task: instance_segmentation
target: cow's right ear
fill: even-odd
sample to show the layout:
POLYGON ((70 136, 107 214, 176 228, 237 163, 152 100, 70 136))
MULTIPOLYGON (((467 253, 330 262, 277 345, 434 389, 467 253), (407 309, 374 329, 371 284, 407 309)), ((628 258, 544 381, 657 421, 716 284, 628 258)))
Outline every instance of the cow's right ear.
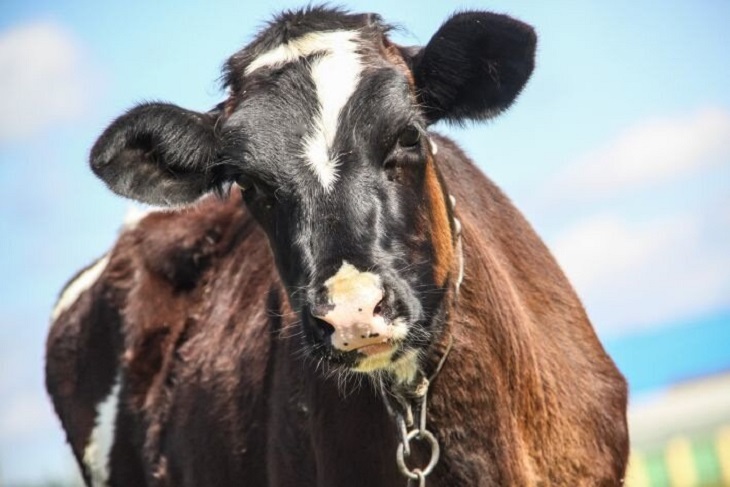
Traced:
POLYGON ((199 113, 183 109, 174 105, 158 103, 148 103, 139 105, 117 119, 104 131, 91 150, 90 163, 93 172, 99 177, 116 193, 148 204, 170 206, 191 203, 214 188, 216 184, 211 170, 215 159, 216 147, 215 125, 219 112, 199 113))
POLYGON ((531 26, 505 15, 476 11, 465 11, 454 15, 443 24, 424 48, 401 50, 412 69, 420 104, 429 123, 445 120, 460 123, 470 120, 482 120, 495 116, 509 107, 519 94, 532 73, 537 39, 535 32, 531 26))

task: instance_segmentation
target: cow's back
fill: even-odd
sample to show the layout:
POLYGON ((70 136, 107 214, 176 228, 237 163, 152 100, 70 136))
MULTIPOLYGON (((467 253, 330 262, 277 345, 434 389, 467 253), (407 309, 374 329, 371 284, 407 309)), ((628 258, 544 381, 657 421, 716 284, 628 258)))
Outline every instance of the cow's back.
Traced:
MULTIPOLYGON (((77 376, 64 382, 82 382, 77 370, 100 368, 101 362, 89 359, 80 365, 79 351, 86 350, 90 330, 103 329, 106 352, 116 355, 118 368, 103 375, 106 382, 95 387, 108 394, 113 386, 108 378, 116 376, 120 387, 114 439, 109 460, 110 485, 138 485, 144 476, 148 485, 239 485, 244 478, 249 485, 266 485, 266 414, 265 393, 272 335, 289 316, 266 238, 242 205, 237 190, 225 201, 210 197, 188 210, 152 212, 122 232, 98 281, 54 321, 50 337, 48 345, 48 370, 66 370, 77 376), (69 353, 69 342, 77 352, 69 353)), ((61 380, 50 379, 49 390, 69 436, 80 463, 92 439, 86 426, 76 437, 66 425, 78 422, 68 411, 79 402, 78 392, 58 396, 61 380)), ((87 415, 97 413, 104 394, 98 394, 83 405, 87 415)), ((87 465, 87 470, 100 467, 87 465)))

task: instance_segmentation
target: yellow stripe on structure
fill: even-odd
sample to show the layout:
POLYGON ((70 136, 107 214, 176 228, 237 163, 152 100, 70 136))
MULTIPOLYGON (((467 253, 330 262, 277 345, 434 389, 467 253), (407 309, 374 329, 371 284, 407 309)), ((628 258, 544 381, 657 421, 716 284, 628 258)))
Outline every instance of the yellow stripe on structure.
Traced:
POLYGON ((665 459, 670 481, 672 487, 693 487, 699 485, 698 480, 698 475, 694 461, 691 442, 687 437, 675 437, 667 445, 665 452, 665 459))
POLYGON ((716 450, 722 474, 723 484, 726 485, 730 485, 730 426, 724 426, 719 431, 716 438, 716 450))
POLYGON ((628 487, 651 487, 651 481, 648 470, 645 456, 639 452, 633 452, 630 458, 626 474, 626 480, 625 485, 628 487))

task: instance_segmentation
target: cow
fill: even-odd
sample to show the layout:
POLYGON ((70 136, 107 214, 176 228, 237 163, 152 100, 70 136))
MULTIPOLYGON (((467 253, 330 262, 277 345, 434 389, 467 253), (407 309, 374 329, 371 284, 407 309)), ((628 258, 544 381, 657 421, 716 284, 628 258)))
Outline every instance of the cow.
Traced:
POLYGON ((551 254, 513 204, 452 141, 428 128, 436 122, 466 123, 494 118, 514 102, 533 71, 537 36, 531 26, 505 15, 467 10, 448 18, 424 47, 403 47, 388 40, 389 26, 380 16, 312 6, 278 15, 253 41, 226 62, 223 79, 229 96, 204 114, 164 103, 142 103, 121 116, 104 131, 91 150, 90 168, 117 194, 161 208, 125 224, 113 248, 69 282, 54 309, 47 345, 46 386, 87 485, 136 486, 400 486, 412 481, 433 486, 622 485, 627 462, 626 382, 600 343, 579 300, 551 254), (113 438, 106 450, 99 440, 100 409, 113 410, 113 438))

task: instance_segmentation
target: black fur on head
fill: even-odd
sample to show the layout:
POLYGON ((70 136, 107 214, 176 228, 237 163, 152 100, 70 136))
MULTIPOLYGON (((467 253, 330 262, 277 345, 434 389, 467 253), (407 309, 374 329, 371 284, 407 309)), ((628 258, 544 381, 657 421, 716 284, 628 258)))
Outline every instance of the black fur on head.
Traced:
MULTIPOLYGON (((227 61, 224 78, 231 97, 210 113, 197 113, 164 103, 143 104, 118 118, 101 136, 91 151, 91 167, 116 193, 153 204, 175 205, 193 202, 203 194, 235 182, 244 189, 243 202, 268 235, 281 278, 290 290, 291 304, 301 313, 303 330, 313 350, 342 365, 357 366, 360 348, 346 349, 351 339, 336 351, 328 339, 332 330, 322 312, 337 301, 357 310, 351 295, 338 301, 326 286, 337 276, 359 276, 369 282, 378 302, 368 303, 373 326, 381 326, 393 345, 391 361, 427 346, 438 331, 443 313, 441 306, 452 276, 455 226, 448 193, 439 172, 436 155, 429 141, 428 125, 442 119, 454 122, 485 119, 507 108, 523 88, 534 66, 535 34, 529 26, 505 16, 484 12, 463 12, 447 20, 424 48, 400 48, 387 39, 388 26, 373 14, 353 15, 337 9, 315 7, 282 14, 245 48, 227 61)), ((360 283, 349 288, 364 289, 360 283)))
POLYGON ((532 27, 508 16, 482 12, 469 11, 456 14, 446 21, 423 49, 419 50, 410 61, 421 101, 426 117, 432 122, 442 119, 459 123, 468 119, 481 120, 494 116, 509 107, 521 91, 533 71, 537 37, 532 27))
POLYGON ((311 6, 301 9, 284 11, 267 24, 260 34, 243 49, 229 58, 224 67, 222 82, 233 94, 240 91, 243 81, 242 75, 250 62, 269 50, 310 33, 343 30, 355 30, 368 31, 375 35, 385 35, 393 28, 384 22, 380 15, 372 13, 362 14, 352 14, 341 8, 320 6, 311 6))
MULTIPOLYGON (((152 204, 177 205, 194 201, 202 194, 230 183, 225 172, 218 172, 220 145, 215 133, 219 117, 229 115, 244 95, 244 87, 257 83, 271 83, 273 78, 244 76, 246 68, 257 57, 281 44, 314 32, 327 32, 339 30, 358 30, 374 43, 364 49, 382 53, 384 40, 391 27, 376 14, 350 14, 340 9, 323 7, 310 7, 300 10, 284 12, 275 19, 245 48, 231 57, 225 65, 223 81, 231 93, 230 99, 209 113, 197 113, 166 103, 148 103, 137 106, 113 122, 95 144, 90 157, 92 170, 116 193, 152 204)), ((534 67, 536 35, 530 26, 507 16, 485 12, 470 11, 456 14, 445 22, 425 47, 397 48, 412 73, 419 109, 425 125, 444 120, 455 123, 489 118, 508 108, 522 90, 534 67)), ((306 78, 301 78, 303 94, 310 87, 306 78)), ((279 75, 277 70, 268 70, 270 75, 279 75)))

